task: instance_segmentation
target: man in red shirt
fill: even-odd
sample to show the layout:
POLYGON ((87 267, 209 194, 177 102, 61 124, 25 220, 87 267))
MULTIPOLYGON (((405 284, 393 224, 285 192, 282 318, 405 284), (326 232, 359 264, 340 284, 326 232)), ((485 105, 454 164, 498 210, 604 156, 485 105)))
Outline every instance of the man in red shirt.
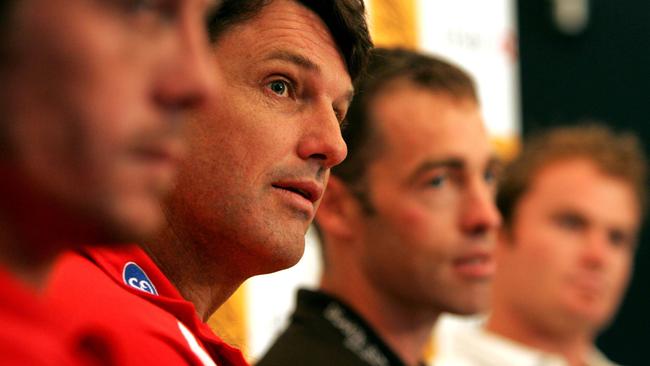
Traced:
POLYGON ((207 67, 207 35, 201 25, 209 6, 205 0, 179 0, 162 3, 125 1, 46 0, 3 1, 0 5, 0 151, 0 311, 0 364, 71 364, 78 358, 73 347, 101 350, 93 337, 83 336, 79 342, 71 341, 57 322, 70 316, 43 303, 40 294, 56 257, 65 249, 85 243, 124 241, 150 234, 164 221, 159 200, 170 187, 184 149, 179 129, 184 112, 207 99, 213 88, 213 73, 207 67))
POLYGON ((134 246, 121 247, 89 248, 78 253, 65 255, 54 272, 53 279, 53 297, 67 308, 75 311, 75 321, 82 323, 99 323, 117 333, 116 346, 120 349, 123 365, 162 365, 246 365, 240 351, 231 347, 218 338, 207 325, 198 318, 192 304, 185 300, 174 286, 143 251, 134 246))
POLYGON ((352 81, 362 68, 371 45, 364 17, 363 1, 357 0, 301 1, 287 0, 225 0, 219 12, 209 21, 215 56, 214 65, 228 87, 197 118, 187 131, 191 159, 184 162, 177 186, 165 206, 168 225, 157 238, 123 250, 94 248, 72 255, 62 262, 51 288, 52 296, 76 310, 80 319, 101 320, 119 333, 133 364, 155 364, 236 365, 245 362, 207 330, 204 322, 247 277, 289 267, 299 259, 304 249, 304 234, 319 204, 331 167, 343 161, 347 151, 339 130, 353 94, 352 81))

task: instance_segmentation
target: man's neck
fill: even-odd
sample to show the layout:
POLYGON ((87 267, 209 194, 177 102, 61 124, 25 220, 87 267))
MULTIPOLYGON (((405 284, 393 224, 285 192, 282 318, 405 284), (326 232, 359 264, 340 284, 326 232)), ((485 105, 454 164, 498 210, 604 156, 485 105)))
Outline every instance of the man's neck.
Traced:
POLYGON ((57 256, 66 249, 85 244, 92 243, 104 237, 103 232, 89 220, 73 211, 36 186, 15 168, 10 168, 0 163, 0 171, 3 177, 0 183, 0 265, 33 288, 38 290, 45 286, 46 279, 57 256))
POLYGON ((561 330, 549 329, 543 325, 534 321, 530 321, 527 317, 519 315, 518 311, 510 310, 507 311, 498 306, 495 306, 486 325, 486 329, 491 332, 531 348, 537 349, 545 352, 559 355, 565 358, 569 365, 576 366, 580 366, 584 365, 585 360, 593 346, 593 341, 594 337, 592 333, 586 330, 582 331, 574 328, 569 332, 561 330))
POLYGON ((40 292, 46 284, 47 277, 51 270, 55 257, 35 255, 35 249, 20 241, 13 232, 12 227, 8 225, 4 221, 0 221, 0 267, 6 270, 35 291, 40 292))
POLYGON ((235 271, 230 271, 226 255, 223 261, 209 261, 215 256, 205 255, 199 250, 200 244, 196 244, 175 234, 170 228, 166 228, 153 242, 141 245, 165 275, 174 285, 185 299, 193 303, 200 318, 205 321, 224 303, 241 284, 245 280, 237 276, 235 271))
POLYGON ((422 359, 424 350, 430 339, 433 327, 440 313, 433 311, 429 308, 420 310, 400 303, 383 294, 366 281, 357 276, 351 276, 339 281, 324 277, 321 283, 322 290, 339 298, 353 308, 373 329, 380 337, 400 358, 406 365, 417 365, 422 359))

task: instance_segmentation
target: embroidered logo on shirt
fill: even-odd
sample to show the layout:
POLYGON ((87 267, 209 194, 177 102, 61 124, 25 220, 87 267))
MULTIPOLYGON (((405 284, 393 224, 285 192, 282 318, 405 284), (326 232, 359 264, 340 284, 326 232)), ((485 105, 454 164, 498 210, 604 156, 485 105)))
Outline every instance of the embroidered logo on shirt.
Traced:
POLYGON ((388 366, 390 363, 377 346, 371 343, 362 327, 352 321, 345 316, 345 312, 338 304, 330 303, 324 311, 323 315, 329 322, 343 334, 345 346, 370 365, 377 366, 388 366))
POLYGON ((123 279, 124 283, 132 287, 137 289, 154 295, 158 295, 157 291, 155 287, 149 278, 143 270, 136 263, 132 262, 127 262, 123 269, 123 279))

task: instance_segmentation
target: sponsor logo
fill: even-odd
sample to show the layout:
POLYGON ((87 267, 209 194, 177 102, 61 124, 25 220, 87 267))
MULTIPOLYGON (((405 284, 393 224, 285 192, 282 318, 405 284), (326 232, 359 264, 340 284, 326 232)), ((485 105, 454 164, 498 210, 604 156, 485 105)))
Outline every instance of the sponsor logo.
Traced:
POLYGON ((362 327, 350 319, 346 317, 345 312, 338 304, 332 302, 325 309, 323 315, 331 324, 341 332, 344 338, 344 345, 361 359, 370 365, 375 366, 389 366, 390 363, 378 347, 371 342, 362 327))
POLYGON ((135 262, 129 262, 124 265, 123 271, 123 275, 122 273, 124 283, 129 286, 137 289, 154 295, 158 295, 157 291, 155 287, 149 278, 143 270, 135 262))

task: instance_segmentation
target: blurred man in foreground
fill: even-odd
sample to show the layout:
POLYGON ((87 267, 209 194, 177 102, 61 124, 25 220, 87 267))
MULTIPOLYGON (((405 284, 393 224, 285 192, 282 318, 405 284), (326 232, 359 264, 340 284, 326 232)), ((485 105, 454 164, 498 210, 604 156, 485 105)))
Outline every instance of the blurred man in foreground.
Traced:
POLYGON ((646 161, 637 139, 630 135, 617 135, 602 126, 556 128, 529 141, 522 153, 505 172, 498 196, 498 205, 506 222, 500 232, 496 255, 498 267, 494 282, 491 313, 484 328, 459 335, 451 354, 443 358, 439 365, 590 365, 613 365, 593 345, 594 339, 613 317, 629 281, 636 245, 636 240, 646 195, 646 161))
POLYGON ((420 363, 434 324, 442 311, 469 314, 485 309, 488 287, 494 268, 492 257, 494 233, 501 220, 494 204, 496 163, 483 123, 473 82, 466 73, 454 66, 435 58, 404 50, 375 49, 372 54, 367 74, 357 85, 358 93, 350 109, 345 139, 348 144, 348 159, 334 169, 322 204, 316 219, 322 239, 324 270, 319 291, 299 290, 296 309, 289 326, 257 365, 261 366, 292 365, 415 365, 420 363))
POLYGON ((68 364, 74 361, 66 359, 75 347, 83 347, 68 340, 57 320, 67 319, 69 314, 44 305, 39 295, 58 254, 65 249, 88 243, 110 243, 149 235, 162 224, 161 198, 171 187, 179 159, 183 157, 184 145, 180 135, 184 114, 210 97, 215 79, 208 67, 207 35, 202 26, 202 20, 212 5, 203 0, 182 0, 142 4, 134 1, 24 0, 0 3, 0 115, 0 169, 2 173, 0 184, 0 303, 0 364, 68 364))
POLYGON ((178 183, 164 208, 168 225, 157 239, 120 249, 90 249, 69 257, 61 266, 51 292, 76 310, 80 317, 100 321, 121 334, 121 340, 136 364, 240 365, 245 363, 240 353, 218 339, 204 322, 247 277, 279 270, 294 264, 302 256, 305 232, 319 204, 331 167, 343 161, 347 151, 339 130, 353 94, 352 79, 360 72, 371 44, 365 23, 363 3, 359 0, 302 1, 286 0, 226 0, 209 25, 214 44, 214 72, 222 75, 227 89, 199 115, 188 131, 191 158, 183 164, 178 183))

